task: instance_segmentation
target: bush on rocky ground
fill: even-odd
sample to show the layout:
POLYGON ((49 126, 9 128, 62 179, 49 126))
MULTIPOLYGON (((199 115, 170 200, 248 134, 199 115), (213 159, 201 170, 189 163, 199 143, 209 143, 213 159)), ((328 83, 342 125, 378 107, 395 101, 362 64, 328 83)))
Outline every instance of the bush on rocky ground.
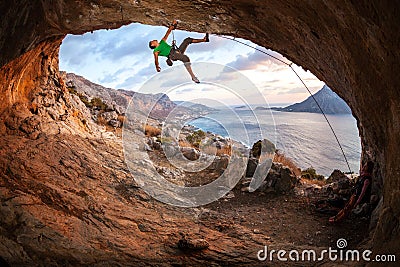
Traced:
POLYGON ((144 127, 145 133, 146 136, 155 137, 159 136, 161 133, 161 129, 158 128, 150 125, 148 124, 147 123, 144 127))
POLYGON ((280 163, 287 167, 298 177, 302 176, 301 175, 301 170, 291 158, 287 157, 284 153, 279 150, 276 150, 274 157, 273 162, 278 163, 280 163))
POLYGON ((301 172, 301 178, 309 180, 312 180, 325 181, 325 177, 322 175, 317 174, 315 169, 311 167, 309 167, 301 172))
POLYGON ((206 136, 205 132, 201 130, 198 130, 186 136, 186 140, 194 146, 194 147, 199 148, 201 140, 206 136))

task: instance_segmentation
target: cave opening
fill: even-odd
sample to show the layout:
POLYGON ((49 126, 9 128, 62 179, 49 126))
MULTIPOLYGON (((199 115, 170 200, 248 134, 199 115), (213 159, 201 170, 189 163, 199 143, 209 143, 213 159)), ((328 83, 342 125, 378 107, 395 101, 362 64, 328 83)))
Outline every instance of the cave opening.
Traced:
MULTIPOLYGON (((99 30, 81 35, 67 35, 60 47, 60 70, 77 74, 91 81, 106 87, 120 89, 138 91, 144 82, 156 74, 152 53, 148 48, 148 40, 163 37, 167 27, 145 25, 133 23, 114 30, 99 30)), ((211 35, 211 43, 189 46, 188 52, 193 62, 211 62, 234 68, 248 76, 256 85, 256 89, 261 91, 269 107, 285 107, 303 101, 309 96, 306 90, 284 64, 253 49, 220 37, 216 35, 211 35)), ((315 168, 317 172, 327 177, 336 169, 349 172, 339 148, 322 117, 317 114, 308 122, 306 113, 287 115, 297 117, 291 121, 276 111, 272 116, 278 116, 274 122, 279 132, 269 135, 275 142, 279 142, 276 148, 292 159, 302 169, 315 168), (293 131, 297 131, 305 140, 297 139, 293 131), (296 128, 291 130, 287 128, 296 128)), ((353 171, 358 174, 361 150, 359 137, 355 119, 351 116, 342 116, 339 109, 339 115, 328 114, 328 119, 332 121, 333 126, 336 130, 343 145, 353 171)), ((153 94, 168 92, 168 96, 173 101, 190 101, 194 95, 207 91, 209 99, 225 99, 226 106, 237 107, 243 104, 223 93, 210 95, 212 89, 206 87, 195 92, 190 84, 186 87, 169 91, 170 87, 154 88, 153 94)), ((310 71, 304 71, 301 67, 294 65, 314 94, 323 87, 324 83, 316 78, 310 71)), ((196 38, 202 38, 202 33, 175 30, 175 36, 178 42, 189 36, 196 38)), ((263 49, 279 59, 291 62, 278 53, 262 48, 249 41, 243 40, 248 45, 263 49)), ((250 103, 243 103, 255 109, 263 104, 255 95, 249 98, 250 103)), ((206 131, 219 131, 218 127, 208 125, 203 118, 197 126, 201 126, 206 131)), ((254 133, 250 140, 243 141, 248 147, 261 138, 254 133)), ((164 60, 159 60, 162 71, 168 67, 164 60)), ((211 119, 224 120, 222 113, 211 119)), ((332 109, 324 112, 337 112, 332 109)), ((273 128, 269 124, 263 126, 273 128)), ((319 101, 328 101, 324 99, 319 101)))

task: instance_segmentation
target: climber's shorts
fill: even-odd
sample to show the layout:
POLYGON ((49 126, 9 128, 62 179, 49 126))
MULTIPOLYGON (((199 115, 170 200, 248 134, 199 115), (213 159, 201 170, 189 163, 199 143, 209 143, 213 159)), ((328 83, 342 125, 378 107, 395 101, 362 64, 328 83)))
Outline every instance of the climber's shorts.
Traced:
POLYGON ((187 48, 192 42, 193 39, 189 37, 185 39, 184 40, 180 45, 178 49, 179 50, 172 48, 170 53, 168 57, 172 60, 175 61, 179 60, 185 63, 190 62, 190 60, 188 56, 184 54, 187 48))

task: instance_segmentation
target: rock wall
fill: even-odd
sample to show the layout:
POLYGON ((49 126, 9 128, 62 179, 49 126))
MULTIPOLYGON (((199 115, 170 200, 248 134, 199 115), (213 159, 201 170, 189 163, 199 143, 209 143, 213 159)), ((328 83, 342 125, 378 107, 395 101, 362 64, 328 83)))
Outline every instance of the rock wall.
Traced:
POLYGON ((0 3, 1 18, 0 47, 1 51, 0 60, 0 132, 17 133, 26 118, 34 115, 36 108, 32 104, 39 91, 43 92, 58 91, 57 79, 49 80, 48 76, 57 77, 58 67, 58 48, 64 36, 69 33, 79 34, 97 29, 114 28, 133 22, 157 25, 164 24, 176 17, 183 21, 179 26, 185 30, 229 34, 248 39, 260 45, 280 52, 294 62, 310 70, 319 78, 324 81, 348 103, 357 119, 362 141, 364 159, 370 158, 376 162, 375 178, 383 181, 383 206, 373 240, 374 252, 397 252, 400 245, 400 151, 400 99, 398 67, 400 58, 398 50, 400 41, 399 4, 395 1, 298 1, 280 0, 262 1, 250 0, 222 1, 179 1, 175 0, 161 1, 129 1, 107 0, 86 1, 46 0, 39 1, 17 0, 6 0, 0 3))

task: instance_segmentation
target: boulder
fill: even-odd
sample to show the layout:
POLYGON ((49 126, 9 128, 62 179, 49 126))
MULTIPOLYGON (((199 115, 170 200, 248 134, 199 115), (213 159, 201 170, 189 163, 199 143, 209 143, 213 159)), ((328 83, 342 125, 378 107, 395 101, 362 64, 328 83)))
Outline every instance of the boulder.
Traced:
POLYGON ((154 140, 153 137, 148 137, 147 139, 147 143, 151 148, 153 145, 154 140))
POLYGON ((157 141, 153 143, 152 146, 154 150, 160 150, 161 148, 161 143, 157 141))
POLYGON ((180 149, 182 150, 181 151, 183 155, 183 156, 189 160, 193 161, 197 160, 200 156, 199 152, 194 148, 188 147, 184 147, 180 149))
POLYGON ((291 191, 295 186, 297 182, 297 178, 295 174, 287 167, 279 163, 273 163, 271 168, 267 176, 263 186, 261 186, 261 190, 266 191, 273 189, 275 192, 280 193, 286 193, 291 191))
POLYGON ((328 183, 344 181, 347 181, 349 179, 342 171, 335 169, 326 181, 328 183))
POLYGON ((116 111, 111 111, 107 112, 104 112, 100 114, 102 115, 99 115, 107 121, 109 121, 115 119, 115 121, 118 117, 118 115, 116 111))
POLYGON ((227 167, 228 166, 230 157, 226 155, 224 155, 222 156, 217 159, 217 156, 216 158, 217 162, 216 160, 216 165, 215 169, 220 172, 225 170, 227 167))
POLYGON ((152 149, 156 150, 160 150, 161 148, 161 144, 157 139, 156 137, 148 137, 147 142, 147 143, 152 149))
POLYGON ((274 153, 276 149, 274 144, 270 141, 266 139, 262 139, 264 140, 260 140, 253 144, 253 145, 250 152, 250 156, 252 156, 258 159, 259 159, 262 153, 265 153, 270 155, 274 153))
POLYGON ((117 128, 121 127, 121 125, 120 121, 119 121, 116 119, 110 119, 112 120, 108 121, 108 124, 113 127, 117 128))
POLYGON ((379 200, 378 204, 376 206, 373 210, 371 216, 371 217, 369 228, 371 232, 375 228, 378 223, 379 219, 379 215, 380 215, 383 209, 383 198, 382 196, 379 200))
POLYGON ((294 173, 288 168, 284 166, 280 170, 280 178, 278 179, 277 180, 275 184, 274 189, 279 192, 287 192, 294 188, 295 185, 297 181, 297 179, 294 173))
POLYGON ((216 141, 215 143, 215 147, 218 149, 220 149, 225 145, 220 141, 216 141))
POLYGON ((351 183, 350 179, 345 179, 347 180, 343 180, 330 183, 322 187, 322 192, 328 193, 331 194, 338 194, 343 196, 347 196, 351 194, 352 183, 351 183))
POLYGON ((193 251, 197 250, 201 250, 205 249, 209 247, 209 243, 204 239, 198 238, 189 238, 185 236, 186 237, 183 237, 178 241, 177 246, 180 250, 187 251, 193 250, 193 251))

